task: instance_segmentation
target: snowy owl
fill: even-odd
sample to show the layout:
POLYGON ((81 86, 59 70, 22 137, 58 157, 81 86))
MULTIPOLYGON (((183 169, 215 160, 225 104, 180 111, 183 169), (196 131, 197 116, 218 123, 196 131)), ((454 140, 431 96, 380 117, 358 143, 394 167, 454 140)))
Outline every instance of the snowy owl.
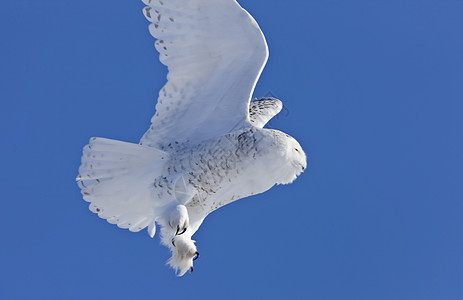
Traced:
POLYGON ((168 263, 180 277, 193 268, 193 262, 199 255, 192 237, 208 214, 221 207, 236 200, 266 191, 275 185, 291 183, 306 167, 306 156, 298 142, 283 132, 262 127, 283 108, 281 101, 274 98, 263 98, 251 101, 252 93, 268 57, 268 48, 264 37, 256 21, 234 0, 144 0, 143 14, 149 22, 149 32, 156 38, 155 47, 160 54, 160 61, 168 67, 167 82, 160 92, 150 127, 139 143, 135 144, 103 138, 92 138, 84 148, 77 181, 85 200, 90 202, 90 210, 110 223, 137 233, 145 227, 152 238, 155 234, 156 226, 160 226, 161 242, 173 252, 168 263))

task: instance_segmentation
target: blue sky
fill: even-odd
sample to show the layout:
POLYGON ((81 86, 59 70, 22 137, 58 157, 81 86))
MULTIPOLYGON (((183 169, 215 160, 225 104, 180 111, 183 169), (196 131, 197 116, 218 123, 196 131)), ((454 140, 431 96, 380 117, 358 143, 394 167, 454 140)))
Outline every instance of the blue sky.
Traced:
POLYGON ((158 299, 187 297, 191 299, 277 299, 463 299, 463 174, 463 84, 462 0, 355 0, 303 1, 243 0, 239 2, 256 18, 265 34, 270 48, 270 58, 254 94, 258 97, 271 93, 285 102, 286 110, 271 125, 296 137, 308 155, 309 168, 296 182, 229 205, 209 215, 195 237, 201 255, 192 274, 179 279, 164 265, 170 253, 144 232, 134 234, 109 224, 89 212, 75 182, 82 147, 92 135, 137 142, 148 126, 158 91, 165 82, 166 69, 158 62, 140 1, 3 0, 0 15, 0 89, 1 93, 0 130, 2 138, 0 183, 2 192, 0 294, 1 299, 158 299))

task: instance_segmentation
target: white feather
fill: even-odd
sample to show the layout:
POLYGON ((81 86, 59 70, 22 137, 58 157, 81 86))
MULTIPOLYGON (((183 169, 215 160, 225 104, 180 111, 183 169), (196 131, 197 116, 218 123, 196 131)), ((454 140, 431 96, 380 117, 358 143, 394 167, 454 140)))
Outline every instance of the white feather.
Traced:
POLYGON ((131 231, 139 231, 154 222, 156 212, 153 208, 153 202, 149 188, 152 178, 159 176, 163 172, 163 168, 169 156, 167 153, 156 149, 119 141, 102 138, 91 138, 89 144, 84 147, 82 162, 77 180, 82 191, 83 197, 86 201, 90 202, 89 209, 112 224, 116 224, 122 228, 127 228, 131 231))
POLYGON ((147 19, 152 23, 149 27, 151 34, 158 39, 155 44, 160 54, 160 61, 168 67, 168 83, 160 90, 155 114, 152 119, 152 125, 142 138, 141 144, 156 147, 162 147, 174 141, 183 142, 193 137, 198 140, 219 136, 244 126, 249 126, 248 113, 249 102, 257 80, 267 60, 268 52, 266 41, 255 20, 233 0, 154 0, 142 2, 149 6, 142 10, 147 19))

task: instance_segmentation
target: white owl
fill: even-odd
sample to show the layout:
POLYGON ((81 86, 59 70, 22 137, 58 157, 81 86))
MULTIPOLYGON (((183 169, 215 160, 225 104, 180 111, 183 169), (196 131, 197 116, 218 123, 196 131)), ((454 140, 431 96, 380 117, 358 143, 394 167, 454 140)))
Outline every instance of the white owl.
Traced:
POLYGON ((77 180, 84 199, 90 203, 90 210, 114 225, 137 232, 147 227, 150 237, 154 236, 158 224, 161 229, 161 240, 173 253, 168 263, 180 276, 193 269, 193 262, 199 255, 192 237, 208 214, 220 207, 236 200, 266 191, 276 184, 290 184, 306 167, 306 157, 299 143, 288 135, 279 131, 263 128, 266 123, 282 109, 282 103, 273 97, 251 101, 253 90, 268 57, 268 51, 265 39, 255 20, 234 0, 142 0, 147 5, 142 12, 150 22, 149 31, 157 39, 155 46, 160 54, 160 61, 168 67, 167 82, 160 92, 151 126, 138 144, 93 137, 83 150, 82 162, 77 180))

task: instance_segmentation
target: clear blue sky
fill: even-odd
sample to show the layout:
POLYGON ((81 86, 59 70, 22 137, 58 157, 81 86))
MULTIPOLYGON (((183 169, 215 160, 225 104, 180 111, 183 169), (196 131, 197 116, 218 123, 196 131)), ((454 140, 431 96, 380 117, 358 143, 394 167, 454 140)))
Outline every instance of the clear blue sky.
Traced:
POLYGON ((302 1, 242 0, 241 4, 257 19, 269 42, 270 58, 254 96, 263 96, 269 92, 282 99, 288 111, 271 124, 297 138, 309 156, 309 168, 293 185, 276 187, 264 194, 232 203, 209 216, 195 236, 201 256, 193 274, 178 279, 164 264, 170 253, 144 232, 136 234, 121 230, 90 213, 75 183, 82 147, 92 135, 137 142, 149 125, 158 91, 165 81, 166 69, 159 63, 142 13, 142 1, 3 0, 0 12, 0 70, 1 196, 0 299, 210 299, 286 299, 347 299, 360 300, 463 299, 463 115, 463 0, 350 0, 308 0, 302 1))

